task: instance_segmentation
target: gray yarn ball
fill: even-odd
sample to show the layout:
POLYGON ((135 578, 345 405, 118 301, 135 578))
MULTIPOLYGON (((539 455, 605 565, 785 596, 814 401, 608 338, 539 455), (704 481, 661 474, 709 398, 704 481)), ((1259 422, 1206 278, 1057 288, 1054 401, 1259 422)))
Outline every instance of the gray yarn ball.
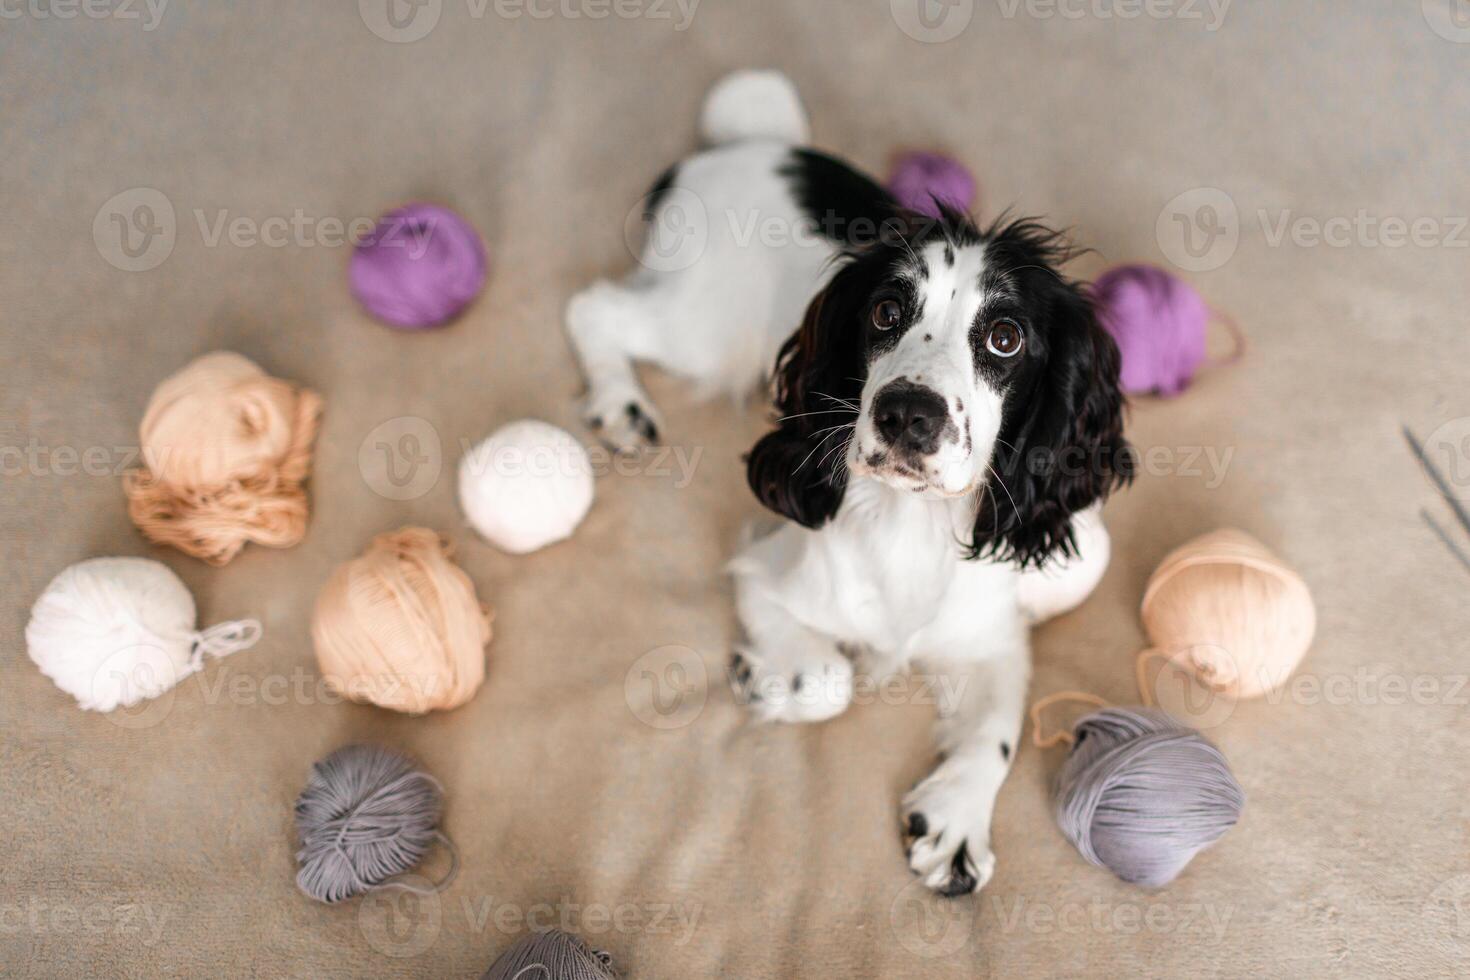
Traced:
POLYGON ((616 980, 608 954, 591 950, 578 938, 556 929, 542 934, 532 933, 524 937, 498 958, 481 980, 616 980))
POLYGON ((1108 868, 1125 881, 1155 887, 1171 882, 1199 851, 1218 840, 1238 821, 1245 796, 1221 752, 1201 735, 1158 710, 1109 707, 1084 718, 1074 729, 1075 744, 1055 783, 1056 817, 1063 833, 1090 863, 1108 868))
MULTIPOLYGON (((437 831, 444 803, 441 785, 403 754, 376 746, 352 745, 339 749, 314 765, 311 779, 295 804, 295 820, 301 846, 296 855, 300 867, 297 886, 312 898, 331 904, 382 886, 395 886, 389 879, 418 865, 435 840, 448 841, 437 831)), ((416 891, 422 890, 406 884, 397 886, 416 891)))

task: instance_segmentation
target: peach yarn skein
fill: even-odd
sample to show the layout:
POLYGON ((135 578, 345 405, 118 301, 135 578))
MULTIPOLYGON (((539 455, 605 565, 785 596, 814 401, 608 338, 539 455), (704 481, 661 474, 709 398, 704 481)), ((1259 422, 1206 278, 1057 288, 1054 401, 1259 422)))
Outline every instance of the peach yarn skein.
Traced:
POLYGON ((472 699, 485 676, 485 647, 491 638, 490 615, 481 606, 470 578, 451 560, 449 548, 433 530, 409 527, 376 536, 364 554, 336 568, 315 603, 311 631, 319 667, 329 687, 348 698, 414 714, 452 709, 472 699))
POLYGON ((309 510, 305 487, 323 402, 317 394, 270 376, 243 355, 222 351, 203 355, 161 383, 152 395, 139 431, 145 468, 128 473, 123 480, 131 518, 149 541, 170 546, 217 566, 229 563, 248 541, 282 549, 299 543, 305 533, 309 510))
POLYGON ((1316 610, 1305 580, 1253 537, 1240 530, 1222 529, 1194 539, 1169 554, 1150 578, 1141 607, 1141 616, 1152 646, 1140 654, 1136 665, 1140 689, 1148 701, 1147 663, 1159 657, 1187 668, 1207 687, 1241 699, 1262 695, 1283 685, 1310 648, 1316 625, 1316 610))

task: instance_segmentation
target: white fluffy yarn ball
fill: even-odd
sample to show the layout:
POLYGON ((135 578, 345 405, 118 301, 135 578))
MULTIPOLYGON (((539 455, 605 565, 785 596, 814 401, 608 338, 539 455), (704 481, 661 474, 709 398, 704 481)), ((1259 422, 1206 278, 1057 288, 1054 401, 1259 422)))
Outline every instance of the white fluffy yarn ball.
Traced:
POLYGON ((473 448, 462 460, 459 472, 459 491, 462 508, 471 524, 487 541, 512 554, 528 553, 569 537, 586 515, 593 500, 594 480, 590 458, 580 442, 563 430, 539 420, 523 420, 506 425, 473 448))
POLYGON ((174 572, 158 561, 140 558, 94 558, 73 565, 56 576, 35 603, 26 631, 28 656, 60 689, 76 698, 83 709, 106 712, 157 697, 201 668, 205 655, 220 657, 252 646, 262 634, 259 622, 252 620, 223 623, 202 632, 196 630, 196 607, 192 595, 174 572))

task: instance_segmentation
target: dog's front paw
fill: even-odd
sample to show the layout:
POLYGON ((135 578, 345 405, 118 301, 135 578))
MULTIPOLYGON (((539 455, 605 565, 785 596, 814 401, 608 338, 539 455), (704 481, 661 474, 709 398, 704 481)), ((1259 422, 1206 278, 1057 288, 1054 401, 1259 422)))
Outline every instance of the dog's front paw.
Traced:
POLYGON ((951 778, 942 767, 912 790, 903 801, 901 819, 910 869, 921 878, 926 886, 939 894, 950 897, 973 893, 984 887, 994 874, 995 858, 990 849, 988 824, 976 816, 984 809, 979 802, 968 798, 963 782, 951 778))
POLYGON ((598 392, 589 398, 584 408, 584 419, 587 425, 608 448, 616 452, 630 454, 658 443, 661 419, 651 403, 637 391, 598 392))
POLYGON ((737 700, 746 706, 758 720, 794 723, 825 721, 841 713, 851 703, 853 692, 852 664, 833 650, 829 656, 811 656, 789 663, 782 657, 786 670, 777 669, 770 659, 751 651, 736 650, 732 656, 729 671, 730 681, 737 700))

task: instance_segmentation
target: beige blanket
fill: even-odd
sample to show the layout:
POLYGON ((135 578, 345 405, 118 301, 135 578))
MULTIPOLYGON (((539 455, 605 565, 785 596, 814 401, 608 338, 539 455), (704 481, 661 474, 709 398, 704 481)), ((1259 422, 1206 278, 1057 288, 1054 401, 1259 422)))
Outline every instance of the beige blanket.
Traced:
POLYGON ((958 0, 917 19, 911 3, 759 0, 434 0, 389 20, 383 3, 27 3, 0 4, 0 321, 9 371, 1 386, 0 817, 0 973, 19 976, 476 976, 526 928, 569 927, 636 977, 947 977, 1053 975, 1448 976, 1470 953, 1470 850, 1465 809, 1467 577, 1418 519, 1421 505, 1449 520, 1400 440, 1400 419, 1427 433, 1466 414, 1470 32, 1449 1, 1264 4, 958 0), (944 147, 978 171, 986 216, 1007 207, 1046 216, 1098 251, 1073 266, 1079 277, 1126 259, 1196 267, 1191 281, 1244 326, 1252 347, 1241 365, 1207 374, 1179 400, 1136 402, 1129 425, 1147 472, 1108 508, 1116 559, 1094 598, 1035 635, 1035 694, 1076 687, 1129 703, 1142 583, 1171 546, 1218 525, 1247 527, 1300 568, 1320 602, 1321 632, 1296 684, 1277 699, 1244 704, 1213 731, 1250 797, 1241 824, 1166 891, 1141 892, 1084 863, 1054 829, 1046 790, 1061 755, 1024 746, 997 806, 998 874, 981 896, 942 904, 912 889, 898 834, 896 800, 930 766, 929 705, 879 696, 818 728, 750 728, 721 679, 735 627, 722 562, 758 508, 744 487, 740 456, 764 426, 763 408, 699 403, 670 379, 653 377, 672 452, 601 476, 592 514, 572 541, 523 559, 496 553, 462 526, 451 476, 464 446, 508 419, 536 415, 577 431, 578 380, 559 325, 563 302, 584 282, 628 267, 623 221, 657 172, 691 148, 701 93, 726 69, 752 64, 786 68, 810 105, 818 142, 880 172, 896 147, 944 147), (128 523, 120 483, 151 387, 194 355, 232 348, 326 396, 308 538, 290 552, 252 548, 223 570, 148 547, 128 523), (444 530, 497 616, 486 685, 454 713, 417 719, 335 701, 318 687, 306 617, 326 574, 380 531, 412 522, 444 530), (30 602, 68 563, 101 553, 159 556, 195 590, 205 623, 254 614, 266 623, 263 643, 190 679, 143 719, 82 713, 26 660, 22 635, 30 602), (449 789, 446 827, 463 853, 460 877, 443 895, 318 906, 295 891, 291 807, 313 760, 354 739, 412 751, 449 789), (347 295, 339 227, 420 197, 451 203, 483 230, 494 258, 491 286, 466 318, 438 334, 396 334, 364 318, 347 295), (374 447, 410 431, 428 447, 408 500, 387 482, 374 447), (664 647, 684 648, 686 701, 670 702, 678 675, 646 670, 664 647), (137 219, 125 251, 112 215, 137 219))

